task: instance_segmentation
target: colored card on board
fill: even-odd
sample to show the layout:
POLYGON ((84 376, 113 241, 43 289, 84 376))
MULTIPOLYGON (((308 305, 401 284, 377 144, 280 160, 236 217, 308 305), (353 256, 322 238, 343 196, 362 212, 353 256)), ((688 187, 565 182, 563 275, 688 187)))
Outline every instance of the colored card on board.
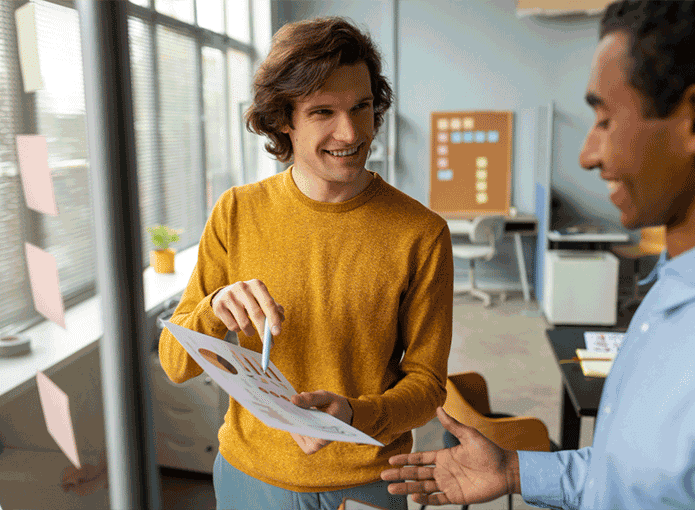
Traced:
POLYGON ((16 142, 21 178, 28 207, 42 213, 56 216, 58 213, 54 191, 51 171, 48 165, 48 155, 46 137, 39 135, 17 135, 16 142))
POLYGON ((43 82, 39 62, 39 56, 36 23, 36 7, 33 3, 29 2, 15 11, 15 16, 17 31, 18 51, 21 71, 25 93, 32 92, 43 88, 43 82))
POLYGON ((59 283, 57 264, 54 256, 28 243, 25 243, 26 256, 31 288, 35 309, 45 317, 59 325, 65 329, 65 318, 64 305, 59 283))
POLYGON ((75 467, 81 468, 70 411, 69 398, 67 394, 45 375, 39 371, 36 375, 37 385, 41 404, 48 432, 75 467))

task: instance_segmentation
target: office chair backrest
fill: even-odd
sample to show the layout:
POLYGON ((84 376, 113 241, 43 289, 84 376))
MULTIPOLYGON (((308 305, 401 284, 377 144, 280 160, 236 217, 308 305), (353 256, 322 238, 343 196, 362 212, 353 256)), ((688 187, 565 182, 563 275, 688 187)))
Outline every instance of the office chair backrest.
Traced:
POLYGON ((655 255, 661 254, 665 246, 665 235, 666 233, 665 226, 658 226, 656 227, 650 227, 641 229, 640 236, 640 242, 639 244, 643 251, 649 252, 655 255))
POLYGON ((475 244, 488 244, 494 247, 497 241, 502 237, 504 230, 504 222, 502 216, 478 216, 473 221, 470 237, 471 242, 475 244))

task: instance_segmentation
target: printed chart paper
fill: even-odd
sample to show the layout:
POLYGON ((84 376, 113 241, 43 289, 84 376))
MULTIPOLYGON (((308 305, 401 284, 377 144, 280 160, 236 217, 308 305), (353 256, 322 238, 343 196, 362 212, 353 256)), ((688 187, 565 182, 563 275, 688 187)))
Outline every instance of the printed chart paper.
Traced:
POLYGON ((41 372, 36 373, 36 380, 38 388, 40 400, 47 428, 49 433, 54 439, 60 448, 74 465, 79 469, 81 468, 70 412, 69 399, 68 395, 60 389, 57 385, 41 372))
POLYGON ((263 373, 261 366, 261 354, 185 328, 165 320, 164 324, 184 348, 210 377, 214 380, 232 397, 256 417, 270 427, 315 438, 337 441, 361 443, 383 446, 383 444, 329 414, 313 409, 303 409, 291 403, 290 398, 297 393, 290 383, 271 361, 268 366, 267 375, 263 373))
POLYGON ((46 138, 40 135, 17 135, 16 140, 18 158, 21 178, 23 185, 26 202, 28 207, 42 213, 56 216, 58 212, 56 204, 51 171, 48 166, 48 154, 46 138))
POLYGON ((45 317, 59 325, 65 329, 64 305, 59 283, 57 264, 54 256, 26 242, 25 249, 32 293, 35 309, 45 317))
POLYGON ((586 346, 588 351, 606 353, 617 353, 622 343, 624 337, 624 333, 606 332, 585 332, 584 334, 586 346))

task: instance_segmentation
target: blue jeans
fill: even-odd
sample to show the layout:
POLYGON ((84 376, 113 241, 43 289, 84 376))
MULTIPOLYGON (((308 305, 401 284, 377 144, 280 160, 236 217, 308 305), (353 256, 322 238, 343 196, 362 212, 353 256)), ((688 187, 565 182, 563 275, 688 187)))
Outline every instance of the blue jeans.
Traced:
POLYGON ((387 487, 390 482, 382 481, 352 488, 332 491, 303 493, 287 490, 265 483, 247 475, 230 465, 219 452, 213 467, 213 481, 218 510, 336 510, 346 497, 358 500, 391 510, 407 510, 407 500, 405 496, 396 496, 388 493, 387 487))

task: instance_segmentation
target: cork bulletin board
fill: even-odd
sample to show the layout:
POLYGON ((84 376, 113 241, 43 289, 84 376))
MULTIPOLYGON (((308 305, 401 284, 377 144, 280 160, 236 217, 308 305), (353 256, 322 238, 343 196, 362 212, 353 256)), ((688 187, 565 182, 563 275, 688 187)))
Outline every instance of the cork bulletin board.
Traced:
POLYGON ((456 112, 432 112, 431 118, 430 185, 430 208, 446 218, 465 218, 489 214, 508 214, 511 195, 511 158, 513 113, 509 111, 460 111, 456 112))

